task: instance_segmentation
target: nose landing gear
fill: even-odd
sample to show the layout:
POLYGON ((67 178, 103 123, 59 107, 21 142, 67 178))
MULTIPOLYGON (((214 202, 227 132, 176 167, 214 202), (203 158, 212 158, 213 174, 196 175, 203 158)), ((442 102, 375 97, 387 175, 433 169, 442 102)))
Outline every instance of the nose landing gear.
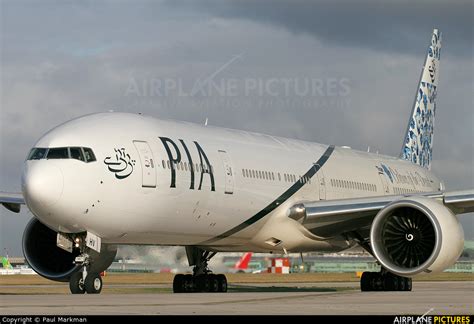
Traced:
POLYGON ((86 254, 82 254, 76 258, 75 263, 82 265, 82 270, 75 273, 71 276, 69 283, 70 290, 72 294, 83 294, 87 292, 89 294, 98 294, 101 292, 103 284, 100 274, 93 272, 88 272, 87 270, 90 266, 89 256, 86 254))

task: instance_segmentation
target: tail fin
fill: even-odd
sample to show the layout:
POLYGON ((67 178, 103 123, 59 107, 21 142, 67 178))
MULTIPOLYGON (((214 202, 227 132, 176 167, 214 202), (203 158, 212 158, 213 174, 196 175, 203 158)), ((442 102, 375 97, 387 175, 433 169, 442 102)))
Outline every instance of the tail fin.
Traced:
POLYGON ((422 71, 412 111, 408 125, 400 157, 402 159, 410 161, 431 170, 433 134, 436 105, 436 99, 439 71, 439 66, 441 43, 441 33, 436 29, 434 29, 424 66, 422 71))
POLYGON ((251 252, 248 252, 244 254, 235 265, 234 268, 240 270, 246 270, 248 267, 252 254, 251 252))

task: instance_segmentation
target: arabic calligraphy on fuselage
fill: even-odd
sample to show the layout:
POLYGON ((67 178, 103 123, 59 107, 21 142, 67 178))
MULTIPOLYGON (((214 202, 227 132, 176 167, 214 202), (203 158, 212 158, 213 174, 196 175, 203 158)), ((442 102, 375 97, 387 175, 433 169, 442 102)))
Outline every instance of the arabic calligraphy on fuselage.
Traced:
POLYGON ((115 153, 115 158, 107 157, 104 159, 104 163, 108 166, 109 171, 114 172, 117 179, 122 179, 126 178, 133 173, 135 162, 135 160, 132 160, 130 154, 126 153, 124 147, 119 149, 114 149, 115 153))

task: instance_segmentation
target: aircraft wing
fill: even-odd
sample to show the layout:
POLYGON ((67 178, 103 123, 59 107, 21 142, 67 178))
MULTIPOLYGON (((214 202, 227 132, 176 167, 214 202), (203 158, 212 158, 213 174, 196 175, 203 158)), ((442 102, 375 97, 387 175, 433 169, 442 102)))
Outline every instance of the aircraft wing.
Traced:
POLYGON ((21 193, 14 193, 0 192, 0 204, 1 204, 6 208, 11 211, 16 213, 20 213, 21 205, 25 204, 24 198, 23 197, 21 193))
POLYGON ((474 212, 474 190, 468 190, 466 191, 437 192, 410 194, 412 195, 397 195, 374 197, 333 200, 328 201, 306 202, 296 204, 290 208, 288 216, 293 219, 300 222, 305 227, 314 234, 323 237, 329 237, 340 234, 367 228, 371 225, 372 221, 379 211, 392 202, 404 198, 412 196, 422 196, 431 198, 440 201, 455 214, 460 214, 474 212))

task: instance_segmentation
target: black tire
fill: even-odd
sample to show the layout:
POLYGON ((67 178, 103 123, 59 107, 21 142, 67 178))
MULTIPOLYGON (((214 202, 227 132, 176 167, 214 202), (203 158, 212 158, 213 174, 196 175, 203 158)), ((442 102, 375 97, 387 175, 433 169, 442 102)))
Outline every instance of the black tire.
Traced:
POLYGON ((184 286, 185 276, 182 274, 176 274, 173 280, 173 292, 176 293, 183 293, 184 291, 184 286))
POLYGON ((184 275, 183 290, 183 292, 187 293, 191 293, 196 291, 196 281, 193 275, 187 274, 189 275, 184 275))
POLYGON ((85 288, 82 276, 82 271, 79 271, 74 273, 71 277, 69 281, 69 287, 72 294, 84 294, 85 292, 85 288))
POLYGON ((360 285, 361 291, 373 291, 373 282, 372 284, 373 278, 373 273, 371 272, 363 272, 360 281, 360 285))
POLYGON ((101 292, 103 284, 100 274, 96 273, 88 273, 87 278, 86 276, 84 287, 85 285, 85 291, 89 294, 98 294, 101 292))
POLYGON ((227 280, 225 276, 226 275, 220 274, 216 276, 216 277, 218 284, 218 292, 227 292, 228 288, 227 280))
POLYGON ((399 281, 403 281, 403 278, 399 277, 395 275, 389 274, 385 274, 387 275, 383 276, 383 285, 384 291, 398 291, 399 289, 399 281))
POLYGON ((203 274, 205 275, 200 275, 194 278, 196 286, 194 291, 197 292, 210 292, 210 275, 203 274))
POLYGON ((218 276, 214 274, 210 274, 208 275, 209 285, 209 292, 211 292, 216 293, 214 292, 219 292, 219 283, 218 276))
POLYGON ((404 278, 405 283, 405 287, 404 291, 412 291, 412 278, 404 278))
POLYGON ((409 278, 401 277, 400 276, 399 291, 406 291, 407 287, 407 279, 409 278))

